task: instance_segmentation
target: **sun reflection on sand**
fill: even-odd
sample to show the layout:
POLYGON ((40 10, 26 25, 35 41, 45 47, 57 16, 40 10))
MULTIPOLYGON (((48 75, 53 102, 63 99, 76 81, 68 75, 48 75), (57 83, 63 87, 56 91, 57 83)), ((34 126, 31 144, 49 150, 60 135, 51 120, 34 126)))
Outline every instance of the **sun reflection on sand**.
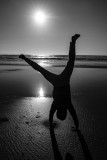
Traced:
POLYGON ((36 91, 36 98, 41 98, 42 99, 47 97, 45 88, 43 86, 39 86, 37 90, 36 91))
POLYGON ((39 92, 39 97, 44 97, 44 91, 42 87, 40 88, 38 94, 39 92))

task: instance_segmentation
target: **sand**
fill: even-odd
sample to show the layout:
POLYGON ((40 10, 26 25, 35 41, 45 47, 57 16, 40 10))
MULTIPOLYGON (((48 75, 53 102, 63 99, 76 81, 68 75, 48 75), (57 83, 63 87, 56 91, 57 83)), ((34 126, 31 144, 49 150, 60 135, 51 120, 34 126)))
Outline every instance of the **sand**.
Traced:
MULTIPOLYGON (((1 99, 0 106, 0 155, 1 159, 40 159, 54 159, 49 129, 49 123, 48 118, 50 107, 52 102, 52 98, 44 98, 46 97, 39 98, 35 98, 28 97, 24 98, 15 98, 13 99, 9 98, 1 99), (4 117, 7 120, 3 120, 4 117)), ((80 129, 85 139, 92 157, 97 160, 104 159, 107 157, 106 151, 107 143, 107 135, 106 122, 107 124, 106 117, 106 111, 97 109, 97 113, 93 108, 92 101, 87 102, 87 99, 82 96, 74 96, 73 102, 79 119, 80 125, 80 129), (88 110, 87 108, 88 105, 88 110)), ((72 155, 74 159, 80 160, 84 159, 84 157, 80 142, 77 133, 72 131, 71 128, 73 125, 73 121, 68 112, 67 120, 63 121, 59 121, 54 115, 55 131, 56 137, 60 152, 63 158, 68 151, 72 155)), ((104 96, 98 96, 97 99, 98 106, 102 99, 103 102, 102 109, 104 109, 103 105, 107 105, 104 102, 104 96)), ((90 96, 91 101, 93 97, 90 96)), ((94 105, 95 107, 95 102, 94 105)))
MULTIPOLYGON (((9 120, 7 121, 1 121, 0 126, 0 157, 7 159, 54 159, 50 136, 49 127, 49 123, 48 119, 49 111, 52 101, 52 98, 14 98, 14 100, 9 98, 5 99, 1 104, 1 119, 5 117, 9 120)), ((57 120, 56 115, 54 118, 55 127, 55 131, 60 150, 63 156, 67 151, 72 152, 73 155, 76 156, 76 147, 75 143, 78 143, 77 137, 76 139, 76 134, 72 133, 71 132, 70 127, 69 118, 62 123, 62 122, 57 120), (72 139, 71 143, 70 139, 72 139)), ((80 145, 78 145, 78 148, 80 148, 80 145)))

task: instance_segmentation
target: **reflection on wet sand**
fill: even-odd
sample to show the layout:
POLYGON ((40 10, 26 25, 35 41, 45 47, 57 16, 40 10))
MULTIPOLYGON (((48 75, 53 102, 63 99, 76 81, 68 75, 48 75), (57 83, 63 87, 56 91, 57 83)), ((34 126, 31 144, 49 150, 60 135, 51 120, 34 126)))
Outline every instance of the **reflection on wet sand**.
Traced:
POLYGON ((39 97, 44 97, 45 95, 43 88, 41 87, 39 90, 38 95, 39 93, 39 97))

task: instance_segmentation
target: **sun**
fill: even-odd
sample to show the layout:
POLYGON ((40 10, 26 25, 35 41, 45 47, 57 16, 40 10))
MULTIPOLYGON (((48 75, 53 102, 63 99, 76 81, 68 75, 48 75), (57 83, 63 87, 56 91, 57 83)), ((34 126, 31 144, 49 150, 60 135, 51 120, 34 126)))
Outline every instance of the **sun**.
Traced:
POLYGON ((35 12, 33 18, 34 20, 37 24, 42 25, 46 22, 47 18, 47 16, 45 12, 41 10, 39 10, 35 12))

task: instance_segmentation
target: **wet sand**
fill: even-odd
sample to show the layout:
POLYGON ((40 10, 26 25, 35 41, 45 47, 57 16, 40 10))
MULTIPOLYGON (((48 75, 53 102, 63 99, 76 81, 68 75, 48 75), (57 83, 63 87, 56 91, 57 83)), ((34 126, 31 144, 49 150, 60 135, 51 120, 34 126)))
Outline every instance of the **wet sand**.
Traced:
MULTIPOLYGON (((29 68, 26 71, 26 68, 17 67, 17 71, 10 68, 1 73, 0 78, 0 86, 1 90, 0 95, 0 159, 13 159, 18 160, 25 159, 25 160, 29 159, 42 160, 40 159, 49 160, 54 159, 49 129, 49 120, 48 122, 49 111, 53 100, 51 96, 52 94, 52 87, 50 83, 46 81, 40 74, 29 68), (39 97, 39 88, 43 88, 45 97, 39 97)), ((106 79, 105 75, 107 71, 105 70, 101 70, 85 69, 75 69, 71 80, 71 84, 72 102, 77 113, 78 118, 80 123, 80 130, 83 135, 86 142, 88 146, 90 152, 94 160, 103 160, 107 159, 107 154, 106 150, 107 146, 107 115, 106 117, 107 109, 107 92, 106 79)), ((77 133, 72 131, 71 128, 73 126, 73 122, 72 118, 69 113, 65 121, 61 121, 56 118, 56 114, 54 117, 55 129, 55 133, 60 153, 65 160, 65 155, 68 151, 75 160, 83 160, 84 157, 79 138, 77 133)), ((62 70, 56 67, 53 71, 58 73, 62 70)))

